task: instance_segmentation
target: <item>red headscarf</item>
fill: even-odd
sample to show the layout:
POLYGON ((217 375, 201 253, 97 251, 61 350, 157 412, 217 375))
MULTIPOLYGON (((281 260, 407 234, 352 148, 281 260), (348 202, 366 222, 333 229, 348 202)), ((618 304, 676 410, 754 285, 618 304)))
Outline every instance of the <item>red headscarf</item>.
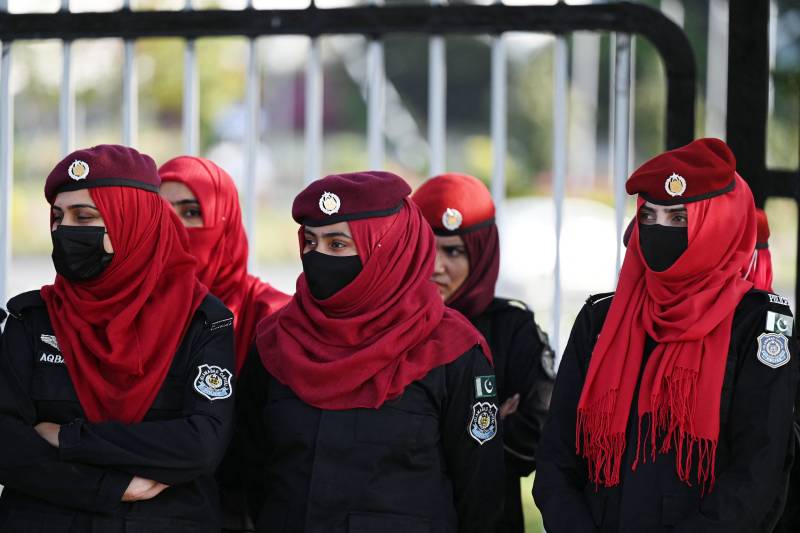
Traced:
POLYGON ((186 228, 189 236, 190 251, 198 260, 198 278, 233 312, 235 322, 236 374, 241 369, 254 339, 257 323, 286 304, 291 297, 247 273, 248 244, 242 221, 238 195, 233 179, 221 168, 209 160, 190 156, 180 156, 169 161, 160 167, 159 174, 163 182, 172 181, 183 183, 193 192, 200 205, 204 224, 203 228, 186 228))
POLYGON ((287 306, 259 324, 257 345, 265 368, 279 381, 287 385, 306 403, 322 409, 378 408, 386 401, 400 396, 407 385, 425 376, 431 369, 453 361, 475 344, 480 344, 489 360, 489 349, 482 337, 464 317, 444 306, 434 284, 430 281, 434 260, 434 236, 419 209, 406 197, 399 212, 388 216, 348 221, 363 267, 356 279, 327 300, 315 300, 310 291, 303 273, 298 277, 296 294, 287 306))
POLYGON ((153 403, 166 377, 176 351, 194 314, 208 291, 196 278, 195 260, 186 250, 186 237, 173 210, 157 193, 129 187, 102 187, 88 189, 103 218, 115 252, 109 267, 96 279, 75 284, 57 274, 54 285, 43 286, 41 291, 73 385, 88 420, 98 422, 111 420, 128 423, 141 421, 153 403))
POLYGON ((752 261, 746 276, 747 280, 753 282, 755 288, 769 292, 774 292, 772 287, 773 277, 771 254, 768 244, 770 233, 768 219, 765 212, 761 209, 756 208, 757 226, 757 239, 752 261))
POLYGON ((500 254, 499 245, 499 238, 496 223, 489 226, 480 228, 474 231, 461 234, 469 259, 469 274, 462 284, 446 302, 448 306, 457 310, 472 320, 481 315, 493 300, 495 293, 495 288, 499 273, 500 254))
MULTIPOLYGON (((720 398, 735 309, 752 284, 741 277, 755 246, 756 224, 753 197, 745 181, 737 176, 733 191, 709 199, 688 203, 688 248, 672 266, 663 272, 649 270, 640 250, 638 224, 634 226, 612 304, 594 349, 579 403, 576 441, 578 453, 588 460, 590 480, 609 486, 618 484, 628 418, 642 363, 646 334, 658 343, 644 368, 638 399, 639 424, 649 414, 649 438, 638 445, 637 458, 646 457, 645 448, 649 439, 652 455, 675 450, 677 476, 688 484, 695 459, 698 482, 704 487, 713 485, 715 456, 720 426, 720 398)), ((645 202, 640 196, 639 207, 645 202)))

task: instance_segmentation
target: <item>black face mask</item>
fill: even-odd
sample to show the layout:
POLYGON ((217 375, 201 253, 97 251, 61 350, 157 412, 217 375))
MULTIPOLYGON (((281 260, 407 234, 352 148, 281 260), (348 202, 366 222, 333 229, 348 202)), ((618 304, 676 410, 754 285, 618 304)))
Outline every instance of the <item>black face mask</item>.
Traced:
POLYGON ((103 243, 106 231, 104 227, 82 226, 69 226, 61 225, 51 233, 53 245, 52 259, 57 273, 69 280, 75 282, 86 281, 96 278, 105 270, 112 260, 114 254, 105 251, 103 243))
POLYGON ((314 251, 310 251, 302 255, 303 268, 310 291, 316 299, 323 300, 332 296, 355 279, 362 269, 362 264, 358 256, 333 256, 314 251))
POLYGON ((688 247, 688 227, 674 227, 659 225, 647 225, 639 224, 639 242, 642 253, 650 269, 656 272, 663 272, 673 265, 688 247))

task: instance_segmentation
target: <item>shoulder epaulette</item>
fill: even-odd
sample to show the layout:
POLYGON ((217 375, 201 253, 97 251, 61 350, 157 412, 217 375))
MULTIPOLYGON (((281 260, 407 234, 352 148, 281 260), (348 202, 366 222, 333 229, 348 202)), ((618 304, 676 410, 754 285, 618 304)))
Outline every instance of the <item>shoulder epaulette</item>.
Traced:
POLYGON ((14 317, 19 319, 23 314, 26 309, 45 306, 44 300, 42 298, 39 290, 34 290, 20 294, 12 298, 8 303, 8 312, 14 317))
POLYGON ((609 292, 605 293, 602 293, 591 295, 587 298, 586 302, 589 306, 593 306, 603 301, 613 298, 616 292, 609 292))
POLYGON ((198 310, 205 315, 205 319, 204 323, 205 327, 211 331, 215 331, 233 326, 233 317, 231 311, 217 298, 210 294, 205 297, 198 310))

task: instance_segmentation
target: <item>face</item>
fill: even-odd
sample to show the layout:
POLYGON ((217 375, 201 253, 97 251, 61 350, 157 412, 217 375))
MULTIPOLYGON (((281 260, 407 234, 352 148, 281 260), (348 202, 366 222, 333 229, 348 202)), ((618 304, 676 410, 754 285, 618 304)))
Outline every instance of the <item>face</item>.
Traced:
POLYGON ((307 253, 311 251, 316 251, 327 255, 340 256, 353 256, 357 255, 357 250, 348 222, 340 222, 335 224, 316 227, 304 226, 304 245, 303 254, 307 253))
POLYGON ((204 227, 200 205, 197 199, 188 186, 182 183, 173 181, 162 182, 160 189, 160 194, 166 201, 170 203, 185 227, 204 227))
POLYGON ((659 225, 673 227, 688 227, 688 220, 687 210, 684 205, 664 206, 654 204, 647 202, 639 209, 638 220, 641 225, 659 225))
POLYGON ((443 300, 447 301, 463 284, 469 274, 469 259, 463 239, 459 236, 436 236, 436 260, 432 280, 436 285, 443 300))
MULTIPOLYGON (((51 208, 52 222, 51 231, 55 231, 60 225, 71 226, 86 226, 105 227, 105 223, 87 188, 75 191, 67 191, 58 194, 51 208)), ((113 247, 107 232, 104 237, 104 248, 106 252, 113 253, 113 247)))

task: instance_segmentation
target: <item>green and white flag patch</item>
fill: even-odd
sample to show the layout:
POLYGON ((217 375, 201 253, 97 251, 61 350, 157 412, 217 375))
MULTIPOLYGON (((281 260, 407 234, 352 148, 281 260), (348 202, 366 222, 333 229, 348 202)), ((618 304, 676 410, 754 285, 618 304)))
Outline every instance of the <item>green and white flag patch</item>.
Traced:
POLYGON ((487 376, 479 376, 475 378, 475 399, 496 397, 496 379, 494 375, 489 375, 487 376))

